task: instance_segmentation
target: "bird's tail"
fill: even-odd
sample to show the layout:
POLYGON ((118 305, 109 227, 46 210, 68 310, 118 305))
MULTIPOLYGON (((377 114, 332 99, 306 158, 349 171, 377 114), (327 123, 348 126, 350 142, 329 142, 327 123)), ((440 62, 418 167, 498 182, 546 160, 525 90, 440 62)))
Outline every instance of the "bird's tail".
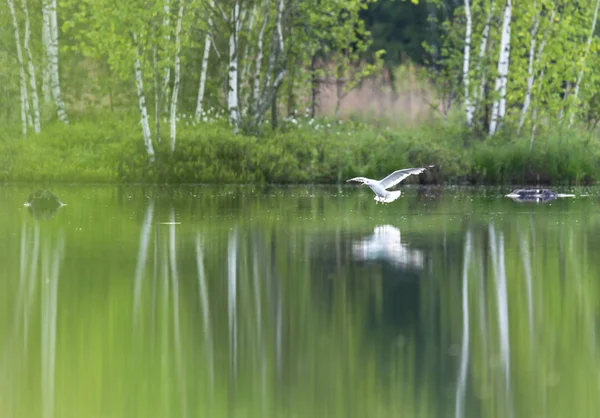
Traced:
POLYGON ((384 203, 389 203, 394 201, 400 197, 401 193, 401 191, 399 190, 397 191, 389 191, 387 195, 383 200, 384 203))

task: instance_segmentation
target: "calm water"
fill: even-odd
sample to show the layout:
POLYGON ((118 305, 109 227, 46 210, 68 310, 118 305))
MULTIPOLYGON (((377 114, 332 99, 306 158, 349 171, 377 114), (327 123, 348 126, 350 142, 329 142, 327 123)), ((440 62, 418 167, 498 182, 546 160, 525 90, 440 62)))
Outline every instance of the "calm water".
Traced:
POLYGON ((55 187, 53 191, 68 205, 38 219, 23 204, 35 186, 0 186, 0 381, 0 416, 5 417, 375 417, 597 417, 600 413, 600 357, 598 327, 600 308, 600 211, 598 190, 572 189, 590 196, 544 204, 518 204, 502 196, 508 189, 403 188, 403 197, 387 206, 376 205, 369 189, 324 187, 258 188, 55 187))

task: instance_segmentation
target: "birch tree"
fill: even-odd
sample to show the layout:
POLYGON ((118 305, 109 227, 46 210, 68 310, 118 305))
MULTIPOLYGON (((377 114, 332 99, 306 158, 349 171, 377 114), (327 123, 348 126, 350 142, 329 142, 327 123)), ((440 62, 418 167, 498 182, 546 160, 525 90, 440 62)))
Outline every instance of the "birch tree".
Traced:
POLYGON ((464 54, 463 63, 463 81, 465 93, 464 96, 465 106, 466 122, 468 127, 471 128, 473 124, 473 118, 474 108, 471 102, 469 86, 470 81, 469 68, 471 42, 472 22, 469 0, 465 0, 464 4, 466 21, 464 54))
POLYGON ((28 124, 27 120, 28 116, 28 97, 26 76, 19 32, 19 26, 16 14, 13 0, 7 0, 7 2, 11 15, 16 45, 17 61, 19 67, 20 85, 20 106, 22 126, 22 131, 23 137, 27 135, 28 124))
POLYGON ((494 100, 492 110, 489 133, 490 136, 494 135, 497 130, 499 124, 503 119, 505 115, 506 101, 506 89, 509 66, 510 50, 510 28, 512 12, 512 0, 506 0, 501 36, 500 50, 498 62, 498 73, 495 85, 495 91, 499 96, 494 100))
POLYGON ((239 32, 241 22, 239 1, 236 0, 231 13, 231 17, 230 21, 231 31, 229 38, 229 53, 228 76, 227 108, 229 113, 229 120, 235 134, 238 130, 239 126, 239 111, 238 88, 238 68, 239 64, 238 49, 239 32))
POLYGON ((42 87, 44 102, 47 103, 52 100, 50 74, 51 72, 47 52, 50 48, 50 14, 48 5, 48 1, 42 1, 42 41, 44 53, 44 57, 42 69, 42 87))
POLYGON ((159 3, 154 3, 152 7, 142 8, 135 4, 127 3, 120 3, 114 4, 108 0, 98 0, 78 3, 73 6, 82 9, 75 15, 84 21, 73 20, 65 24, 65 28, 77 42, 78 50, 85 56, 97 59, 106 58, 112 71, 123 80, 134 80, 137 103, 140 114, 140 122, 146 154, 149 161, 154 162, 155 156, 146 99, 147 95, 144 87, 145 75, 148 71, 148 60, 144 59, 149 46, 152 51, 152 45, 147 45, 152 38, 150 32, 151 28, 147 23, 155 16, 159 16, 164 7, 159 3), (75 23, 86 23, 86 31, 74 31, 75 23))
POLYGON ((213 0, 209 0, 207 28, 205 36, 203 54, 201 65, 199 87, 197 98, 197 102, 195 114, 195 118, 197 122, 199 121, 203 112, 204 95, 205 93, 207 72, 211 45, 212 44, 211 39, 213 36, 212 29, 213 31, 213 16, 212 16, 214 5, 213 0))
POLYGON ((181 60, 180 56, 181 52, 181 33, 184 10, 186 5, 184 0, 179 0, 179 8, 176 26, 175 39, 176 48, 174 62, 174 83, 170 109, 170 128, 171 152, 175 151, 176 139, 177 106, 180 80, 181 66, 181 60))
POLYGON ((58 35, 57 12, 57 0, 43 0, 49 16, 49 33, 50 37, 48 46, 46 51, 47 59, 49 63, 51 90, 59 120, 65 124, 69 123, 64 102, 62 96, 60 85, 59 68, 59 42, 58 35))
MULTIPOLYGON (((577 101, 581 82, 583 78, 584 73, 585 65, 592 41, 595 31, 600 4, 600 0, 596 0, 594 13, 591 26, 590 32, 588 37, 584 54, 581 62, 579 74, 575 86, 575 90, 574 90, 572 107, 577 106, 577 101)), ((569 122, 569 126, 572 124, 575 113, 573 108, 570 113, 569 122)))
POLYGON ((40 133, 41 129, 40 122, 40 115, 36 81, 34 61, 29 44, 30 36, 30 22, 27 3, 26 0, 21 0, 22 7, 25 19, 24 47, 28 61, 28 75, 31 91, 31 100, 32 104, 34 129, 35 133, 40 133))

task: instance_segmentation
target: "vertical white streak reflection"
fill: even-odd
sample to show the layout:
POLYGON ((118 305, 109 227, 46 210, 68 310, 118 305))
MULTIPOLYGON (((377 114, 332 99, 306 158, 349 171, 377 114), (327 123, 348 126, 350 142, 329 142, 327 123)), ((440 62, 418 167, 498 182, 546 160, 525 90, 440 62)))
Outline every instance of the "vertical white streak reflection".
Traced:
POLYGON ((231 369, 234 377, 236 375, 237 365, 237 322, 236 317, 237 283, 237 250, 238 244, 237 229, 236 228, 229 234, 228 251, 228 311, 229 335, 230 355, 231 369))
POLYGON ((529 243, 525 238, 525 233, 523 233, 521 238, 519 241, 525 276, 527 296, 529 329, 530 335, 530 339, 533 340, 534 331, 533 326, 533 303, 532 280, 532 274, 531 257, 529 243))
POLYGON ((509 331, 508 308, 505 265, 504 242, 504 236, 501 231, 496 242, 496 233, 493 224, 490 223, 489 228, 490 244, 495 275, 498 313, 498 320, 500 339, 501 356, 504 370, 506 390, 509 402, 510 413, 512 417, 512 406, 510 400, 510 352, 509 331))
POLYGON ((214 366, 213 341, 210 318, 210 310, 204 263, 204 257, 200 235, 196 235, 196 253, 199 287, 199 294, 203 319, 205 339, 206 341, 207 356, 211 393, 214 389, 214 366))
POLYGON ((42 399, 43 417, 54 417, 55 379, 56 335, 59 272, 64 252, 64 235, 61 233, 56 241, 53 254, 50 261, 48 245, 45 246, 43 259, 44 265, 43 271, 49 275, 42 276, 42 349, 42 399), (52 263, 51 269, 48 264, 52 263))
POLYGON ((468 284, 469 268, 472 249, 472 234, 470 229, 466 234, 464 253, 462 285, 462 300, 463 322, 463 335, 461 347, 460 368, 457 386, 456 403, 455 416, 458 418, 464 416, 464 408, 469 352, 469 315, 468 292, 468 284))
POLYGON ((140 242, 135 273, 134 288, 134 329, 139 318, 139 314, 143 274, 146 266, 148 253, 148 248, 150 239, 154 208, 154 201, 150 200, 145 216, 140 236, 140 242))
POLYGON ((176 247, 175 215, 173 207, 171 209, 169 235, 169 256, 170 272, 172 287, 173 309, 173 316, 175 351, 175 357, 177 372, 179 383, 179 392, 181 396, 182 409, 184 418, 188 416, 187 411, 187 388, 183 365, 182 354, 181 332, 180 321, 179 286, 179 279, 177 266, 176 247))

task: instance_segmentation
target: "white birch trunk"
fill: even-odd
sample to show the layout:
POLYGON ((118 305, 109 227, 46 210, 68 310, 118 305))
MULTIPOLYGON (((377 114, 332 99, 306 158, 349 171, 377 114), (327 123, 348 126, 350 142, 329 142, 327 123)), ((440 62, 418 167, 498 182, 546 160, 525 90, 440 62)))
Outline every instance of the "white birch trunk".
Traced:
MULTIPOLYGON (((162 92, 161 96, 164 98, 164 105, 165 113, 169 108, 169 85, 171 76, 170 72, 170 68, 171 67, 167 66, 164 71, 163 79, 162 92)), ((167 0, 164 6, 164 10, 165 16, 163 20, 163 28, 166 32, 164 39, 165 45, 168 45, 170 42, 170 27, 169 29, 170 21, 170 0, 167 0)))
POLYGON ((266 28, 268 24, 269 8, 269 1, 265 0, 264 21, 258 36, 257 45, 257 54, 253 87, 253 107, 257 106, 259 101, 261 72, 261 66, 263 58, 263 43, 264 35, 266 28))
POLYGON ((500 49, 498 64, 498 74, 495 86, 495 91, 499 93, 499 97, 494 101, 492 109, 489 134, 490 136, 494 135, 500 122, 501 122, 505 114, 506 90, 507 78, 509 65, 510 49, 510 26, 512 11, 512 0, 507 0, 504 12, 500 49))
POLYGON ((478 73, 480 76, 480 83, 478 96, 474 96, 473 102, 472 106, 474 110, 474 112, 478 105, 483 99, 484 90, 485 84, 485 72, 483 69, 483 62, 488 41, 489 37, 491 21, 493 16, 495 3, 492 0, 482 35, 479 52, 478 73))
POLYGON ((178 94, 180 81, 181 61, 180 63, 181 41, 181 34, 183 15, 185 5, 184 0, 180 0, 179 8, 176 26, 175 39, 176 48, 174 62, 174 83, 171 101, 170 112, 170 128, 171 152, 174 152, 176 143, 176 128, 177 112, 178 94))
POLYGON ((140 54, 139 47, 137 44, 137 37, 134 32, 133 36, 136 52, 134 67, 137 91, 141 120, 142 129, 147 153, 150 162, 154 162, 155 158, 155 155, 153 147, 146 102, 143 84, 143 75, 140 60, 140 54))
POLYGON ((21 0, 25 21, 24 46, 28 61, 28 75, 30 84, 32 104, 34 129, 35 133, 40 133, 41 129, 40 122, 40 118, 39 105, 35 73, 35 68, 31 51, 29 47, 30 31, 30 22, 27 4, 26 0, 21 0))
POLYGON ((524 125, 527 113, 530 105, 535 77, 533 69, 534 69, 534 65, 538 64, 546 44, 548 34, 553 22, 554 22, 555 10, 553 10, 550 16, 549 24, 545 31, 544 36, 537 52, 537 54, 535 48, 537 32, 539 27, 539 23, 540 17, 538 13, 535 23, 532 29, 530 47, 528 69, 528 77, 526 91, 519 123, 516 134, 519 135, 524 125))
POLYGON ((20 100, 22 127, 23 136, 27 135, 28 104, 28 97, 25 71, 22 51, 20 41, 19 27, 16 14, 13 0, 7 0, 12 19, 14 33, 15 37, 17 57, 19 67, 20 83, 20 100))
POLYGON ((570 114, 568 126, 570 127, 573 121, 575 113, 575 108, 577 104, 578 94, 581 82, 582 81, 585 67, 585 61, 586 61, 594 34, 597 20, 600 3, 600 0, 596 0, 596 5, 594 13, 592 25, 589 36, 587 42, 585 51, 579 74, 576 82, 572 104, 572 109, 570 112, 570 114))
POLYGON ((57 16, 56 4, 57 0, 43 0, 48 2, 48 9, 50 21, 50 47, 47 53, 49 60, 50 69, 51 87, 53 97, 56 107, 58 119, 67 125, 69 122, 62 97, 60 86, 59 67, 59 52, 57 16))
POLYGON ((48 5, 48 1, 43 1, 42 8, 43 23, 42 28, 42 40, 44 51, 44 55, 42 83, 42 89, 45 103, 51 102, 51 88, 50 67, 49 58, 47 54, 50 48, 50 19, 48 5))
POLYGON ((471 128, 473 123, 473 118, 474 108, 471 103, 469 85, 469 66, 471 43, 472 22, 470 9, 469 0, 465 0, 465 13, 466 23, 465 40, 463 66, 463 80, 465 92, 465 98, 464 96, 465 106, 466 122, 468 127, 471 128))
POLYGON ((205 38, 203 56, 201 67, 199 89, 198 93, 196 110, 195 114, 195 118, 197 122, 199 121, 203 112, 203 103, 205 90, 206 80, 207 71, 211 45, 211 41, 213 25, 212 18, 212 10, 214 6, 212 0, 209 0, 209 9, 208 26, 207 31, 205 38))
POLYGON ((229 38, 229 58, 228 81, 228 102, 229 120, 234 129, 234 132, 237 132, 239 120, 238 85, 238 62, 237 45, 239 26, 238 22, 239 18, 239 1, 236 0, 231 17, 232 28, 233 28, 229 38))

